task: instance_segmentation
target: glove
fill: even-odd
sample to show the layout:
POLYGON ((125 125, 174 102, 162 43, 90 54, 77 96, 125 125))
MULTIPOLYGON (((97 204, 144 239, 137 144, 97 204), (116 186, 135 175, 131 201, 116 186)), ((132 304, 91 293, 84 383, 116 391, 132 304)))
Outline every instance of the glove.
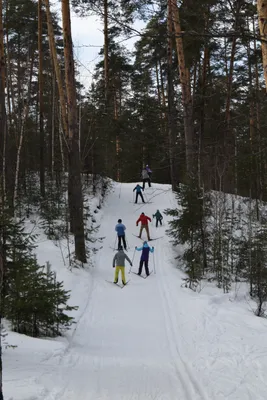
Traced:
POLYGON ((113 268, 115 268, 115 265, 113 265, 113 268))
POLYGON ((138 226, 138 224, 135 225, 138 226))
POLYGON ((135 249, 137 249, 137 246, 135 246, 135 249))

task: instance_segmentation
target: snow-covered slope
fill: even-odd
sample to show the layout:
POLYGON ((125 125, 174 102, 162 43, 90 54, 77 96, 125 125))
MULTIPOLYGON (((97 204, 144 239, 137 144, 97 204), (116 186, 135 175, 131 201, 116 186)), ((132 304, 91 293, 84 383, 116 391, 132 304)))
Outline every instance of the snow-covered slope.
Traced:
MULTIPOLYGON (((147 198, 153 203, 142 205, 133 204, 133 184, 114 184, 113 192, 109 195, 103 212, 99 236, 105 236, 102 249, 97 253, 91 273, 75 271, 75 300, 72 304, 79 302, 80 310, 75 328, 67 336, 67 340, 36 340, 13 334, 12 339, 20 347, 6 350, 4 356, 5 381, 4 388, 8 399, 25 400, 205 400, 265 400, 267 391, 267 321, 254 316, 245 302, 230 301, 234 295, 222 294, 215 289, 199 293, 181 288, 182 273, 175 267, 175 254, 169 239, 165 234, 167 218, 163 227, 151 227, 151 237, 163 237, 152 242, 155 247, 155 256, 150 258, 150 269, 155 270, 146 280, 132 274, 126 266, 129 283, 123 290, 105 281, 113 279, 112 259, 115 236, 114 227, 119 217, 127 227, 127 237, 130 248, 128 254, 133 257, 134 247, 143 243, 132 234, 139 234, 135 222, 143 210, 149 217, 156 211, 175 206, 176 202, 169 185, 155 185, 146 191, 147 198), (81 289, 78 300, 79 284, 81 289)), ((135 254, 133 271, 137 270, 140 253, 135 254)))

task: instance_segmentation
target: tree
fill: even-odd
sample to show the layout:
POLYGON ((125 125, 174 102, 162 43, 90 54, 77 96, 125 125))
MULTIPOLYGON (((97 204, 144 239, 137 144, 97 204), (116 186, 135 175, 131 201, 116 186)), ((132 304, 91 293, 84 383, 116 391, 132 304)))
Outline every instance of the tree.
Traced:
POLYGON ((39 124, 40 146, 40 187, 41 195, 45 198, 45 176, 44 153, 44 145, 45 147, 44 139, 45 141, 44 132, 44 114, 43 91, 43 42, 42 38, 43 34, 43 27, 42 0, 38 0, 38 42, 39 64, 38 76, 39 86, 39 124))
POLYGON ((68 142, 69 160, 68 183, 69 208, 70 214, 70 221, 71 229, 74 234, 75 242, 75 253, 78 260, 84 263, 86 262, 86 255, 83 218, 83 200, 81 178, 81 170, 79 146, 79 137, 77 115, 77 106, 75 82, 75 76, 71 30, 70 11, 69 0, 62 0, 62 16, 63 28, 64 46, 65 68, 65 76, 67 97, 68 117, 68 142))
POLYGON ((189 69, 186 64, 183 44, 183 40, 181 36, 181 26, 180 22, 179 9, 177 5, 177 0, 169 0, 168 5, 171 11, 170 13, 174 27, 174 31, 176 44, 177 53, 179 70, 179 76, 181 84, 182 96, 183 109, 184 123, 185 147, 186 151, 186 168, 188 176, 193 177, 196 169, 195 167, 194 152, 194 136, 193 113, 193 108, 191 90, 190 73, 189 69))
MULTIPOLYGON (((3 5, 2 0, 0 2, 0 123, 1 137, 2 159, 2 193, 1 200, 2 208, 6 201, 6 132, 6 124, 5 93, 6 83, 5 72, 6 64, 5 66, 4 45, 4 40, 3 17, 3 5)), ((0 309, 0 400, 4 400, 3 393, 3 376, 2 353, 2 306, 0 309)), ((2 294, 2 290, 4 270, 2 255, 2 249, 0 245, 0 295, 2 294)))
POLYGON ((267 92, 267 41, 266 43, 267 37, 267 32, 266 28, 267 18, 267 1, 265 0, 257 0, 257 7, 258 13, 259 25, 260 33, 262 41, 261 43, 262 51, 262 58, 264 71, 264 75, 266 90, 267 92))

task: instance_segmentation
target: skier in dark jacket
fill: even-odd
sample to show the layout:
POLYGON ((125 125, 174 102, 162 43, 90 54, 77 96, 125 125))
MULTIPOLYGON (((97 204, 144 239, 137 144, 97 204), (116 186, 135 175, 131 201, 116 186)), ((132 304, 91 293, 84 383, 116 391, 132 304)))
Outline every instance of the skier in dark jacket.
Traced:
POLYGON ((138 275, 141 275, 143 266, 144 263, 145 265, 145 269, 147 277, 149 274, 148 263, 149 259, 149 255, 150 251, 152 254, 154 251, 154 247, 150 248, 146 241, 144 241, 144 243, 142 247, 139 248, 137 247, 134 248, 138 251, 142 251, 140 262, 139 266, 138 275))
POLYGON ((113 267, 114 269, 116 265, 114 281, 115 284, 118 283, 119 272, 121 271, 122 282, 124 286, 126 284, 125 273, 125 260, 127 260, 130 264, 132 267, 132 263, 128 256, 125 254, 122 248, 123 247, 119 247, 119 250, 115 255, 113 259, 113 267))
POLYGON ((142 200, 143 203, 145 203, 142 192, 142 190, 144 190, 138 183, 135 188, 134 187, 133 192, 136 191, 136 194, 135 205, 138 201, 138 196, 140 196, 142 200))
POLYGON ((127 249, 125 237, 125 232, 126 228, 124 224, 122 224, 122 220, 120 219, 119 218, 117 225, 115 227, 115 231, 117 232, 118 240, 118 250, 120 246, 121 248, 121 241, 123 242, 123 246, 126 251, 127 249))
POLYGON ((163 217, 159 210, 157 210, 155 214, 153 215, 153 219, 155 216, 156 220, 156 227, 158 227, 158 225, 159 221, 162 227, 162 221, 163 217))

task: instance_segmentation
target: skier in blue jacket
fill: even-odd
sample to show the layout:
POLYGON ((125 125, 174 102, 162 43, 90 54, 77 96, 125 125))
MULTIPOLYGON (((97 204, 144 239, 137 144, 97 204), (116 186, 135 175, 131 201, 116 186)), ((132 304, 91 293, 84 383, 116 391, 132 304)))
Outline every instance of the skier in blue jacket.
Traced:
POLYGON ((142 192, 142 190, 144 190, 138 183, 135 188, 134 187, 133 192, 136 191, 136 197, 135 202, 136 204, 138 200, 138 196, 140 196, 142 200, 143 203, 145 203, 142 192))
POLYGON ((147 242, 148 241, 144 241, 143 246, 139 248, 137 247, 134 248, 138 251, 142 251, 141 257, 140 260, 138 275, 141 275, 143 266, 144 263, 145 265, 145 269, 147 277, 149 274, 148 263, 149 259, 149 255, 150 251, 152 254, 154 251, 154 247, 150 248, 147 242))
POLYGON ((123 242, 123 246, 126 251, 127 249, 125 237, 125 232, 126 228, 124 224, 122 224, 122 220, 120 219, 119 218, 117 225, 115 227, 115 231, 117 232, 118 240, 118 250, 121 246, 121 241, 123 242))

